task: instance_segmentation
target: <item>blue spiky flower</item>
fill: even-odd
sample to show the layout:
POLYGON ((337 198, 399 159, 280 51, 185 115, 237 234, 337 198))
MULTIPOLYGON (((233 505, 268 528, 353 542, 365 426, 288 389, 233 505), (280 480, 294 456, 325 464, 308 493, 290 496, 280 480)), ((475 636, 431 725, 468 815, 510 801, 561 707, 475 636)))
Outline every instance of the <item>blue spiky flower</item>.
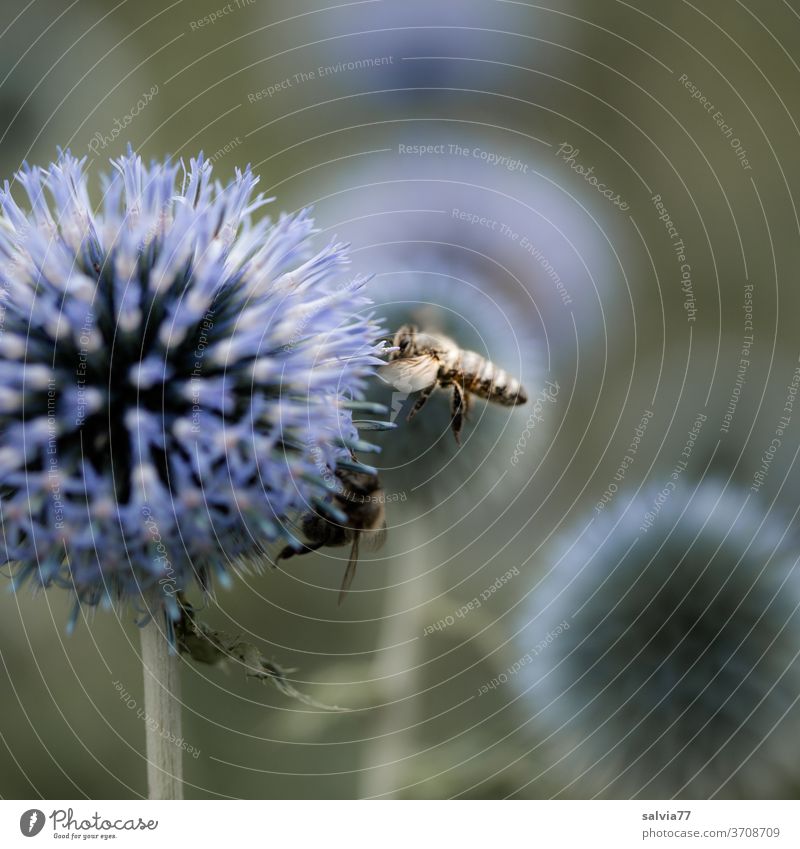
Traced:
POLYGON ((546 746, 551 763, 545 770, 563 794, 580 797, 703 798, 714 796, 741 798, 795 796, 800 776, 795 742, 800 731, 800 565, 787 520, 748 493, 709 479, 692 489, 654 489, 620 502, 564 538, 561 552, 527 604, 519 644, 524 653, 514 681, 546 746))
POLYGON ((292 539, 286 517, 329 502, 336 463, 345 462, 357 434, 351 418, 381 352, 380 329, 363 314, 365 278, 347 276, 347 247, 337 242, 312 250, 313 222, 307 210, 273 220, 255 214, 269 201, 255 191, 258 180, 247 168, 226 185, 212 179, 211 164, 200 155, 189 163, 145 163, 130 150, 102 180, 102 204, 95 210, 90 203, 85 162, 66 153, 46 169, 25 166, 0 194, 0 505, 2 524, 1 560, 12 565, 15 586, 26 578, 41 586, 59 584, 76 593, 76 605, 129 598, 159 587, 167 609, 175 592, 196 583, 206 590, 214 578, 226 581, 239 563, 260 553, 265 542, 292 539))

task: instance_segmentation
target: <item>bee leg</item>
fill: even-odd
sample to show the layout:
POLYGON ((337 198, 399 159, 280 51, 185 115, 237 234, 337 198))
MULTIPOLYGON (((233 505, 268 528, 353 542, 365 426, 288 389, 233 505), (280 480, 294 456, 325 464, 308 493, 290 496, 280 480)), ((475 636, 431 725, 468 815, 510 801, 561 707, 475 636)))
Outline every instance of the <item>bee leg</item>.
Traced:
POLYGON ((437 384, 435 382, 428 387, 424 389, 416 401, 407 418, 409 422, 425 405, 435 389, 437 384))
POLYGON ((451 425, 456 442, 460 445, 460 435, 462 427, 465 404, 464 392, 461 386, 457 382, 453 382, 453 391, 451 403, 451 425))
POLYGON ((469 415, 471 407, 471 393, 465 389, 463 392, 463 414, 464 420, 469 420, 469 415))
POLYGON ((277 560, 288 559, 296 555, 304 555, 315 551, 322 547, 325 543, 311 543, 313 544, 304 543, 302 548, 299 550, 292 546, 286 546, 278 555, 277 560))

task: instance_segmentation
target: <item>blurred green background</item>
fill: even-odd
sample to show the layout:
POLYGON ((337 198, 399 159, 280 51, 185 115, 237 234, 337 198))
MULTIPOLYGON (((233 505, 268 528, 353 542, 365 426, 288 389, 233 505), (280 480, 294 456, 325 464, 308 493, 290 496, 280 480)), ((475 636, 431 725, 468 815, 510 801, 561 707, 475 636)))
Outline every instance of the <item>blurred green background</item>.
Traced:
MULTIPOLYGON (((224 178, 249 161, 279 210, 314 205, 322 239, 336 234, 352 243, 354 270, 373 272, 372 294, 391 327, 411 319, 435 324, 521 377, 533 398, 554 381, 560 391, 523 436, 530 410, 477 407, 460 450, 449 436, 446 403, 436 398, 414 422, 380 438, 390 531, 386 548, 364 556, 351 597, 335 606, 345 556, 335 549, 241 578, 205 609, 206 622, 254 640, 315 698, 353 709, 341 715, 310 710, 240 672, 184 665, 184 737, 199 754, 185 759, 187 797, 302 798, 594 795, 595 787, 568 783, 539 748, 532 708, 512 685, 476 695, 525 651, 514 644, 523 608, 550 563, 553 542, 591 518, 645 411, 654 413, 624 485, 631 490, 669 474, 699 411, 707 415, 686 478, 712 472, 747 488, 773 434, 798 357, 800 230, 797 210, 800 18, 788 2, 523 2, 382 0, 327 5, 253 0, 174 3, 8 0, 0 20, 0 161, 9 180, 22 162, 49 163, 59 145, 88 156, 93 176, 130 143, 146 157, 188 157, 203 149, 224 178), (746 284, 753 284, 755 342, 731 426, 720 429, 738 376, 746 284), (663 208, 681 236, 692 285, 685 289, 663 208), (458 618, 456 611, 499 581, 480 608, 458 618), (612 203, 573 166, 586 168, 619 199, 612 203)), ((55 589, 39 596, 0 594, 1 699, 0 793, 5 797, 110 798, 144 795, 144 728, 113 686, 118 681, 141 703, 138 636, 131 611, 93 613, 66 637, 67 598, 55 589)), ((796 421, 757 499, 757 508, 792 516, 798 504, 796 421)), ((376 384, 374 397, 404 404, 376 384)), ((796 774, 782 792, 795 794, 796 774)))

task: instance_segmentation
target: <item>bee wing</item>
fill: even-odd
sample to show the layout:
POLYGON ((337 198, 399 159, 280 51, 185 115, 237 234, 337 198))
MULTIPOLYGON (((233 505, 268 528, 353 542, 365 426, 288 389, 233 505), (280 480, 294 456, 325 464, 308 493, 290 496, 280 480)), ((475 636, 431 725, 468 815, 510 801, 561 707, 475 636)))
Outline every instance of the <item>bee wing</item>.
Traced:
POLYGON ((338 598, 338 604, 340 605, 346 597, 351 586, 355 576, 358 559, 359 542, 360 534, 356 532, 353 542, 349 559, 343 578, 338 598))
POLYGON ((387 535, 387 529, 386 522, 385 519, 380 527, 369 531, 362 531, 362 535, 364 536, 364 541, 371 550, 376 550, 384 545, 387 535))
POLYGON ((378 374, 383 380, 403 392, 414 392, 431 385, 436 379, 439 368, 439 364, 436 358, 426 354, 413 357, 399 358, 388 363, 379 369, 378 374))

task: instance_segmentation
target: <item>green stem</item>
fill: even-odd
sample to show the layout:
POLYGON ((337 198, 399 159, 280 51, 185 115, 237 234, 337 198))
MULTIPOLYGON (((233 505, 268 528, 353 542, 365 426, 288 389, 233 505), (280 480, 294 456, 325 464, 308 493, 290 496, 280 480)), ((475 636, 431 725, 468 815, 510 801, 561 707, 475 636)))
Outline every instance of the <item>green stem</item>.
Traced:
POLYGON ((419 636, 430 619, 426 602, 438 594, 438 572, 430 568, 435 549, 431 546, 425 547, 426 540, 419 524, 410 524, 403 540, 406 554, 396 556, 392 563, 405 580, 387 594, 387 606, 378 637, 375 666, 371 676, 378 683, 377 700, 381 707, 376 711, 358 791, 360 798, 380 797, 398 798, 398 788, 408 780, 409 766, 422 746, 414 726, 424 721, 422 688, 420 672, 425 660, 425 644, 419 636), (402 616, 396 615, 396 610, 406 610, 402 616))

